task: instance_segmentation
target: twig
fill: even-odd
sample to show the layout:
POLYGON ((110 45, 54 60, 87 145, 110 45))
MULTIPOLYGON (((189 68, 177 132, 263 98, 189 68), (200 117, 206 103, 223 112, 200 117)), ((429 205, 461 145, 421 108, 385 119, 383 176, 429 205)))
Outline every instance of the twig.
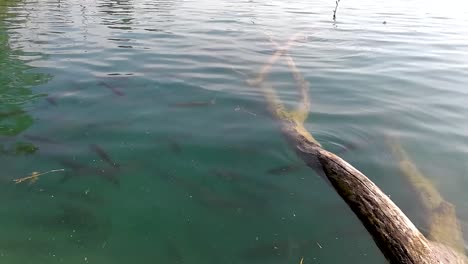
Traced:
POLYGON ((336 0, 336 4, 335 8, 333 12, 333 19, 336 23, 336 14, 340 0, 336 0))
POLYGON ((16 179, 12 180, 17 184, 26 181, 31 181, 31 183, 37 181, 39 176, 41 176, 49 173, 60 172, 65 171, 65 169, 54 169, 56 170, 52 170, 45 172, 41 173, 37 172, 32 172, 30 176, 28 176, 21 178, 16 179))

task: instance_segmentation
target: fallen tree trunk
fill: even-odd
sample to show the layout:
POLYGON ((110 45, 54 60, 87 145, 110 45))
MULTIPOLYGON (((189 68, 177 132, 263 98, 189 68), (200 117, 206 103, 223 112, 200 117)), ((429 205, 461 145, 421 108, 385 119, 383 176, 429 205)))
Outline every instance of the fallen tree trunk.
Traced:
MULTIPOLYGON (((283 48, 278 49, 262 68, 256 78, 247 82, 253 86, 261 89, 265 98, 272 116, 278 121, 283 135, 299 157, 311 168, 318 172, 323 178, 327 180, 360 220, 371 235, 379 248, 390 263, 434 264, 439 263, 468 263, 465 257, 447 246, 428 240, 414 225, 400 209, 372 181, 359 171, 338 156, 322 148, 321 146, 305 128, 303 123, 308 113, 308 102, 301 102, 302 105, 293 111, 288 111, 283 105, 277 96, 272 86, 264 83, 269 71, 274 63, 282 56, 286 55, 288 63, 296 80, 304 80, 298 76, 298 72, 292 60, 287 53, 287 49, 292 46, 298 35, 294 35, 283 48), (301 112, 305 109, 307 113, 301 112)), ((300 91, 304 91, 306 83, 302 81, 299 86, 300 91)))

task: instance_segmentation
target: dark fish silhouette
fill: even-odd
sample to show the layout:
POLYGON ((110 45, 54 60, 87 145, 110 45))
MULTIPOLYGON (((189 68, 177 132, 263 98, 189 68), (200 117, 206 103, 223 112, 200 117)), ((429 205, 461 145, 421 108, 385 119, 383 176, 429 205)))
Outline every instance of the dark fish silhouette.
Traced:
POLYGON ((184 263, 184 260, 180 250, 179 249, 175 244, 173 241, 168 239, 166 243, 167 245, 167 253, 171 264, 180 264, 184 263))
POLYGON ((97 168, 86 165, 70 159, 62 158, 58 161, 62 166, 66 167, 73 171, 72 175, 68 170, 65 175, 61 180, 60 183, 64 183, 71 179, 72 177, 77 176, 84 176, 97 175, 101 177, 105 180, 115 185, 119 186, 120 182, 119 178, 115 175, 117 171, 115 167, 105 169, 97 168))
POLYGON ((50 96, 46 97, 46 101, 50 104, 56 106, 58 105, 57 101, 57 97, 52 95, 53 96, 50 96))
POLYGON ((58 100, 61 98, 74 95, 75 93, 79 92, 80 88, 78 87, 71 87, 73 88, 62 91, 53 93, 48 95, 45 99, 48 103, 54 106, 57 106, 58 104, 58 100))
POLYGON ((287 165, 273 168, 268 170, 267 172, 268 174, 277 175, 289 173, 296 171, 304 167, 304 165, 300 164, 289 164, 291 165, 287 165))
POLYGON ((171 107, 201 107, 208 106, 216 104, 216 98, 211 99, 213 100, 207 101, 198 101, 186 102, 182 102, 178 103, 170 104, 171 107))
POLYGON ((237 182, 241 182, 245 184, 253 187, 271 191, 283 191, 283 189, 274 184, 262 181, 252 177, 248 177, 232 171, 224 170, 217 169, 212 171, 212 174, 220 179, 222 179, 226 181, 237 182))
POLYGON ((103 148, 96 144, 90 144, 89 146, 90 150, 96 153, 100 158, 113 167, 117 168, 121 166, 120 165, 114 162, 111 158, 103 148))
POLYGON ((172 140, 169 140, 169 144, 170 148, 174 153, 179 154, 182 152, 182 147, 181 149, 180 143, 179 145, 176 141, 172 140))
POLYGON ((110 90, 115 94, 119 96, 124 96, 125 94, 124 92, 117 88, 106 83, 101 81, 101 82, 98 83, 99 85, 109 89, 110 90))
POLYGON ((42 136, 32 135, 31 135, 28 134, 23 136, 24 138, 32 141, 37 142, 51 144, 58 144, 60 143, 56 141, 47 137, 42 136))
POLYGON ((87 168, 88 166, 85 165, 73 160, 64 158, 61 158, 59 161, 60 164, 73 170, 82 170, 87 168))

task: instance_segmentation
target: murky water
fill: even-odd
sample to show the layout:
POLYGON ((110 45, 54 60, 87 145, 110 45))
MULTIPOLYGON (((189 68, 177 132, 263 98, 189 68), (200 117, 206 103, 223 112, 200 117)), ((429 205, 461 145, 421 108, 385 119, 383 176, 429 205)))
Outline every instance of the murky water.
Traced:
MULTIPOLYGON (((424 230, 424 216, 383 139, 388 134, 396 135, 415 163, 434 184, 448 201, 456 205, 461 224, 468 234, 468 212, 466 187, 468 183, 468 7, 461 1, 444 1, 438 4, 425 1, 341 1, 336 22, 331 19, 335 1, 232 1, 66 0, 24 1, 0 0, 0 195, 0 263, 71 263, 297 263, 304 256, 304 263, 385 263, 384 258, 358 220, 328 185, 302 164, 284 141, 272 119, 268 116, 262 93, 246 84, 246 79, 254 76, 276 49, 270 38, 281 45, 293 34, 303 31, 304 37, 289 51, 305 79, 310 83, 311 111, 305 127, 328 149, 338 153, 372 179, 424 230), (56 169, 66 170, 42 175, 36 182, 15 184, 12 179, 56 169)), ((284 60, 273 67, 269 80, 287 106, 293 106, 298 100, 294 80, 284 60)))

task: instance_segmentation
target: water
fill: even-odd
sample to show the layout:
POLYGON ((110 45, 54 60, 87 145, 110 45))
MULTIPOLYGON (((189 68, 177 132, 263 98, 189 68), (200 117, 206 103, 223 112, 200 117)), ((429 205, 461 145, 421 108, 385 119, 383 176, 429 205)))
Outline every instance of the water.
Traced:
MULTIPOLYGON (((305 263, 386 263, 383 257, 361 224, 329 186, 301 163, 285 142, 267 111, 262 94, 246 84, 246 79, 255 75, 275 49, 268 37, 281 44, 296 32, 306 35, 289 51, 311 88, 312 109, 305 126, 328 149, 338 153, 372 179, 424 230, 424 218, 383 139, 386 134, 397 135, 414 162, 436 186, 447 200, 455 205, 463 228, 468 229, 467 185, 468 181, 468 74, 468 8, 463 1, 341 1, 335 24, 332 20, 333 1, 204 1, 90 0, 24 1, 2 0, 0 4, 0 162, 2 170, 0 176, 0 255, 1 263, 255 263, 298 263, 303 256, 305 263), (60 168, 67 171, 47 174, 34 183, 13 184, 13 179, 60 168), (273 174, 269 170, 288 165, 294 168, 290 172, 273 174), (359 147, 345 152, 352 144, 359 147)), ((298 100, 293 79, 284 60, 275 65, 268 79, 286 105, 293 106, 298 100)))

